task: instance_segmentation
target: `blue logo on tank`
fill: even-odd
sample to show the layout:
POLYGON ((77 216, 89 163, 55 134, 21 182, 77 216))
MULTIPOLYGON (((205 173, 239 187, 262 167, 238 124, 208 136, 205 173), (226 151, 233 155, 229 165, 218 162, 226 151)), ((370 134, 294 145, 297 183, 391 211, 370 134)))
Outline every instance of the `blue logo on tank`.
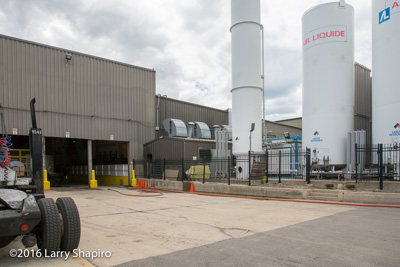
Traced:
POLYGON ((379 24, 380 24, 390 19, 390 7, 389 7, 385 9, 379 13, 379 24))

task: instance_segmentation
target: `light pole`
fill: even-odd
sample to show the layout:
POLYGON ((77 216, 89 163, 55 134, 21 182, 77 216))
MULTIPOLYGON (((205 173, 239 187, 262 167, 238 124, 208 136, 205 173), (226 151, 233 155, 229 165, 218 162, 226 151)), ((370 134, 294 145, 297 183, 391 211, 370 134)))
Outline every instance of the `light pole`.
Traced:
POLYGON ((250 135, 250 153, 251 151, 251 134, 254 130, 255 126, 255 123, 253 123, 251 124, 250 135))

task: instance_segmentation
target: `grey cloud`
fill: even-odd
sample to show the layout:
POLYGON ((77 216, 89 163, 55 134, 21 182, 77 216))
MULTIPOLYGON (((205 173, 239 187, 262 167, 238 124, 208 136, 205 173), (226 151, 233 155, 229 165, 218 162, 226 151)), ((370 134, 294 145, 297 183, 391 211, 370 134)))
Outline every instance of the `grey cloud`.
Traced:
MULTIPOLYGON (((231 107, 231 45, 229 29, 231 23, 230 16, 230 0, 199 0, 181 1, 177 0, 127 1, 90 1, 74 0, 62 1, 40 0, 3 0, 0 12, 0 33, 111 59, 148 68, 154 68, 157 72, 157 92, 174 98, 223 109, 231 107), (206 92, 196 88, 196 84, 207 87, 206 92), (56 19, 58 24, 49 26, 56 19)), ((269 118, 285 118, 285 116, 297 116, 302 105, 298 95, 302 80, 301 65, 301 16, 306 9, 326 1, 318 0, 303 1, 289 0, 284 3, 280 0, 261 1, 262 17, 265 28, 265 95, 268 102, 266 111, 269 118)), ((370 66, 371 57, 370 38, 370 2, 349 0, 356 10, 356 45, 356 59, 360 59, 362 64, 370 66)))

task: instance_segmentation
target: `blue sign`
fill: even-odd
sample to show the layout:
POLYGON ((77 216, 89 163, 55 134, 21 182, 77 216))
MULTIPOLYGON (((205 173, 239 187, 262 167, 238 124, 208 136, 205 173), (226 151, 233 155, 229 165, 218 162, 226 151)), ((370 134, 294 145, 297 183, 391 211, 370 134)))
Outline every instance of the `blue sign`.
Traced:
POLYGON ((379 13, 379 24, 380 24, 390 19, 390 7, 389 7, 385 9, 379 13))

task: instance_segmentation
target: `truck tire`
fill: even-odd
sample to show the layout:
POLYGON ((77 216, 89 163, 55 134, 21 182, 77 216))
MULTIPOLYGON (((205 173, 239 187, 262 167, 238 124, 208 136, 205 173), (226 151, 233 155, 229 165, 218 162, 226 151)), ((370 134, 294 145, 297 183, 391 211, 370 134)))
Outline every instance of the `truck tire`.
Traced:
POLYGON ((81 232, 80 219, 78 210, 76 205, 72 198, 68 197, 64 197, 62 198, 58 198, 56 202, 60 214, 62 230, 60 249, 62 251, 72 251, 78 247, 80 240, 81 232))
POLYGON ((37 201, 37 203, 41 212, 41 220, 39 230, 37 234, 38 248, 42 250, 42 253, 46 253, 48 254, 53 251, 58 251, 60 246, 61 238, 61 225, 60 218, 57 206, 53 199, 49 198, 42 198, 37 201))
POLYGON ((16 236, 3 236, 1 237, 0 238, 0 248, 2 248, 6 246, 13 241, 16 236))

